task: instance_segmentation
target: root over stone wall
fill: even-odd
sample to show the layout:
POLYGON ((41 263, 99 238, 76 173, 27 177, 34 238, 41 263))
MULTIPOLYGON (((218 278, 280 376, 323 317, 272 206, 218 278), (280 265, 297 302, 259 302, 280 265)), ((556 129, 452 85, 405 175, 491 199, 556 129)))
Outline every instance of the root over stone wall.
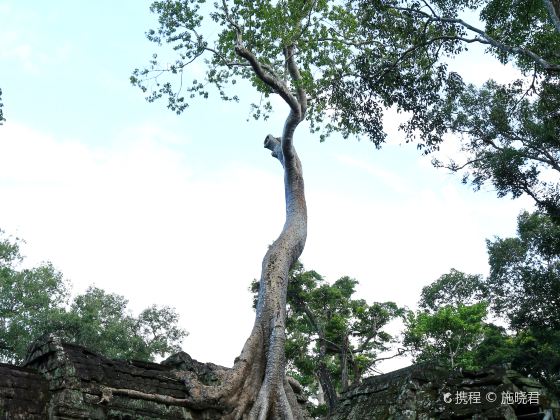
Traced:
MULTIPOLYGON (((223 373, 227 368, 209 363, 197 362, 181 351, 160 364, 126 360, 111 360, 79 346, 63 342, 55 336, 48 335, 39 339, 29 347, 28 356, 23 366, 0 364, 0 420, 151 419, 190 419, 218 420, 225 414, 215 409, 196 410, 186 404, 188 390, 180 376, 185 375, 195 376, 203 385, 218 385, 223 373)), ((429 365, 416 365, 386 374, 365 379, 361 384, 343 395, 332 420, 368 420, 493 419, 560 419, 560 408, 557 398, 536 381, 506 368, 496 368, 478 372, 450 372, 440 367, 429 365), (539 397, 530 403, 519 400, 530 393, 539 397), (496 401, 488 401, 487 394, 496 394, 496 401), (512 400, 504 404, 503 395, 511 396, 512 400), (471 398, 466 404, 462 397, 471 398)), ((296 397, 303 408, 306 403, 306 397, 300 392, 296 397)))

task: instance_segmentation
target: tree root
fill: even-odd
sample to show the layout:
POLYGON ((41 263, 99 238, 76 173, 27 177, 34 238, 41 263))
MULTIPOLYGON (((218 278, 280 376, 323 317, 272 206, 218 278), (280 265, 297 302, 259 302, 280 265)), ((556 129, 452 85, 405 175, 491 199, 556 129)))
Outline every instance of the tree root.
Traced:
MULTIPOLYGON (((304 418, 296 393, 301 394, 302 386, 293 378, 288 379, 283 372, 275 371, 266 368, 267 362, 263 337, 261 328, 255 327, 245 345, 241 354, 236 360, 232 369, 218 369, 214 372, 218 378, 219 385, 204 385, 195 372, 180 370, 175 371, 175 376, 183 381, 187 390, 186 399, 174 401, 179 405, 198 410, 212 409, 220 411, 224 420, 260 420, 275 419, 298 420, 304 418)), ((154 396, 148 398, 155 401, 154 396)))
POLYGON ((176 398, 166 395, 151 393, 147 393, 131 389, 106 387, 101 387, 102 394, 100 400, 97 404, 110 403, 114 395, 118 395, 130 397, 134 399, 140 399, 169 405, 184 406, 188 406, 188 400, 176 398))

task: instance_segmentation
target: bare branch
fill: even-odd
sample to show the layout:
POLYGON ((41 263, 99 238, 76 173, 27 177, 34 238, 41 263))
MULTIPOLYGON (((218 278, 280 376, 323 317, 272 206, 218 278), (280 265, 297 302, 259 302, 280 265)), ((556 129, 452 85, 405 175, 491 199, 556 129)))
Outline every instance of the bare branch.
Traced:
POLYGON ((238 36, 238 40, 235 49, 236 53, 241 57, 247 60, 253 69, 257 77, 283 98, 293 111, 299 114, 299 105, 297 100, 282 81, 265 69, 252 52, 247 49, 243 44, 240 36, 238 36))
POLYGON ((463 165, 458 165, 453 162, 449 164, 444 164, 438 163, 437 167, 444 168, 449 170, 453 172, 456 172, 461 170, 477 162, 483 161, 486 160, 482 158, 478 158, 476 159, 469 160, 462 164, 463 165))
POLYGON ((108 387, 103 387, 101 397, 97 404, 110 403, 114 395, 125 396, 135 399, 138 399, 160 403, 173 406, 186 406, 189 402, 189 400, 185 399, 176 398, 166 395, 151 393, 147 393, 131 389, 116 388, 108 387))
POLYGON ((432 15, 434 15, 435 17, 436 14, 432 7, 431 6, 426 0, 422 0, 422 1, 427 8, 431 11, 432 15))
POLYGON ((390 356, 379 358, 378 358, 372 361, 372 364, 374 364, 381 361, 386 360, 392 359, 396 357, 402 356, 406 351, 406 349, 402 348, 398 348, 396 354, 390 356))
POLYGON ((270 150, 273 157, 277 158, 284 167, 284 159, 282 151, 281 142, 279 138, 273 136, 273 135, 269 134, 265 139, 264 143, 264 147, 270 150))

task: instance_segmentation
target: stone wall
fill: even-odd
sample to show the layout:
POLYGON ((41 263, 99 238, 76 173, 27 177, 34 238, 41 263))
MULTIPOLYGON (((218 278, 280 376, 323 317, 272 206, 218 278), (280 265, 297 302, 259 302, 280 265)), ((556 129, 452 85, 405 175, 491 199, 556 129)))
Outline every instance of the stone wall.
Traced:
MULTIPOLYGON (((186 406, 186 388, 180 378, 182 374, 194 375, 205 385, 216 385, 220 377, 216 373, 226 368, 208 363, 197 362, 184 353, 174 355, 161 364, 109 359, 76 345, 61 342, 58 338, 49 335, 42 338, 31 346, 23 367, 0 364, 0 420, 145 419, 191 419, 218 420, 224 414, 214 410, 197 410, 186 406)), ((499 368, 478 372, 450 372, 437 366, 417 365, 386 374, 365 379, 362 384, 344 395, 332 420, 365 420, 369 419, 390 420, 471 419, 553 419, 560 420, 560 408, 556 399, 536 381, 504 368, 499 368), (536 402, 523 404, 516 401, 502 405, 502 395, 527 396, 529 392, 538 394, 536 402), (491 393, 496 394, 496 401, 490 401, 485 397, 491 393), (479 395, 474 401, 472 395, 479 395)), ((302 406, 307 402, 303 395, 297 395, 302 406)))
MULTIPOLYGON (((172 363, 167 365, 137 361, 112 360, 79 346, 62 342, 54 336, 49 335, 44 337, 31 346, 23 368, 6 365, 7 377, 19 377, 21 371, 27 375, 26 382, 21 382, 22 393, 15 387, 13 392, 19 397, 15 400, 5 398, 4 393, 0 394, 0 407, 5 407, 2 419, 31 419, 31 410, 26 411, 26 399, 20 401, 25 393, 30 391, 43 397, 36 399, 38 408, 33 405, 33 412, 41 411, 36 418, 58 420, 83 419, 197 419, 213 420, 222 418, 220 414, 211 410, 199 411, 186 408, 185 403, 186 390, 183 382, 174 375, 172 363)), ((210 370, 207 365, 191 360, 191 368, 202 370, 205 365, 207 372, 201 372, 207 375, 210 370)), ((12 380, 7 382, 9 390, 16 383, 12 380)), ((187 355, 180 360, 190 360, 187 355)), ((183 363, 184 368, 189 368, 183 363)))
POLYGON ((526 420, 536 419, 560 420, 560 407, 557 399, 535 380, 525 377, 514 371, 503 368, 488 369, 480 372, 450 372, 443 368, 431 365, 416 365, 386 374, 365 379, 362 384, 351 390, 343 396, 332 420, 355 420, 378 419, 388 420, 471 419, 521 419, 526 420))
POLYGON ((0 419, 27 420, 41 420, 47 418, 47 404, 50 399, 50 395, 48 383, 41 375, 30 369, 4 364, 0 364, 0 419))

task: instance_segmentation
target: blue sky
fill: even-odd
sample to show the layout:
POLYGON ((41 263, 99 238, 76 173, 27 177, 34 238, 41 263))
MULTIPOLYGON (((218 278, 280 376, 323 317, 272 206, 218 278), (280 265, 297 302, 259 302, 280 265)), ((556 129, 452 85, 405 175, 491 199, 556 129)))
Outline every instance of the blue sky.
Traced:
MULTIPOLYGON (((0 1, 0 82, 7 121, 0 129, 0 228, 28 240, 24 250, 31 263, 50 259, 74 283, 74 292, 82 292, 90 283, 127 297, 134 311, 154 303, 176 306, 181 315, 181 323, 190 333, 183 348, 198 360, 230 365, 239 352, 253 322, 248 284, 259 275, 261 257, 282 228, 284 208, 281 168, 261 145, 267 133, 279 135, 287 109, 280 105, 269 122, 247 122, 249 101, 229 105, 213 98, 198 101, 180 117, 167 110, 164 103, 148 104, 128 80, 133 69, 146 64, 155 48, 144 38, 144 32, 157 24, 147 1, 5 1, 0 1)), ((452 268, 474 273, 486 273, 485 238, 515 234, 515 219, 520 210, 532 206, 528 200, 497 199, 491 188, 474 194, 459 178, 436 169, 410 145, 401 145, 402 137, 394 128, 400 116, 388 113, 389 143, 380 151, 367 142, 333 138, 322 144, 302 127, 296 132, 296 143, 304 168, 309 211, 309 235, 302 262, 332 280, 347 274, 360 281, 359 295, 370 302, 391 300, 414 307, 421 288, 452 268)), ((473 83, 489 77, 509 77, 514 73, 476 53, 456 64, 473 83)))

